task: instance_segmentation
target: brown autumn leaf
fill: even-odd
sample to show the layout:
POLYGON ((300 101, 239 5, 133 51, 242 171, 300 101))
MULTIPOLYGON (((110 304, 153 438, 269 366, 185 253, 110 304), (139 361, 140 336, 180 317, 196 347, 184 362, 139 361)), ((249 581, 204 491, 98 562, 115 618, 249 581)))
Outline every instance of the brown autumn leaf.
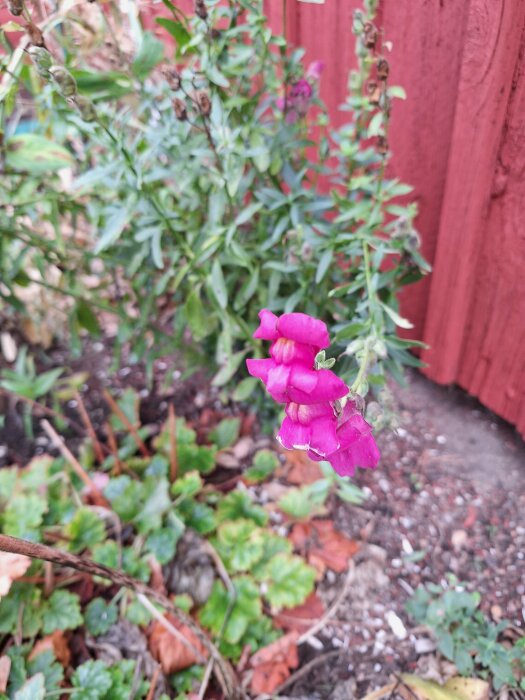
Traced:
POLYGON ((150 584, 151 588, 157 592, 162 594, 166 594, 166 590, 163 573, 162 567, 161 565, 153 554, 151 554, 148 559, 148 563, 151 571, 150 584))
POLYGON ((308 562, 317 570, 322 572, 324 565, 338 574, 348 570, 348 560, 359 550, 359 545, 355 540, 346 538, 342 533, 336 530, 332 521, 326 520, 316 520, 305 523, 297 523, 291 531, 290 538, 297 549, 307 556, 308 562))
MULTIPOLYGON (((149 638, 149 646, 151 654, 161 665, 164 674, 171 674, 185 669, 200 661, 194 652, 158 621, 154 621, 149 638)), ((181 633, 188 643, 194 647, 205 659, 208 655, 207 650, 192 630, 168 613, 165 617, 167 621, 181 633)))
POLYGON ((286 457, 285 470, 285 477, 288 482, 293 485, 302 486, 313 483, 324 478, 318 463, 308 458, 304 451, 294 450, 285 452, 286 457))
POLYGON ((293 608, 284 609, 273 618, 274 623, 279 627, 288 631, 295 631, 299 633, 304 633, 318 621, 322 617, 325 612, 325 605, 316 593, 312 593, 308 597, 302 604, 293 608))
POLYGON ((250 662, 253 669, 253 674, 250 685, 252 694, 273 693, 277 687, 289 677, 291 669, 297 668, 299 661, 297 648, 298 632, 292 631, 276 641, 261 649, 252 656, 250 662))
POLYGON ((6 655, 0 656, 0 692, 5 693, 7 688, 8 681, 11 667, 11 659, 6 655))
POLYGON ((42 638, 36 642, 28 658, 30 661, 43 652, 49 650, 53 651, 55 657, 60 664, 66 669, 70 664, 71 658, 71 653, 66 635, 66 633, 62 630, 57 630, 51 634, 42 638))
POLYGON ((0 598, 8 593, 13 582, 25 574, 31 563, 31 559, 23 555, 5 552, 0 552, 0 598))

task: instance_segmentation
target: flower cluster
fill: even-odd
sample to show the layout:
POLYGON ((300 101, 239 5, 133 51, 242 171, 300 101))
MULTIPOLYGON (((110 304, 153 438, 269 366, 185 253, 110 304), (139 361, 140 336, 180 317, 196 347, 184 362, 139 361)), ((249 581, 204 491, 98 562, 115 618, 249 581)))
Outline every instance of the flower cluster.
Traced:
POLYGON ((308 67, 304 76, 292 84, 285 97, 278 98, 276 102, 278 109, 286 113, 286 121, 289 123, 294 123, 300 118, 305 116, 311 103, 312 98, 314 94, 314 87, 319 82, 322 71, 324 67, 324 63, 320 61, 314 61, 308 67))
POLYGON ((323 322, 301 313, 288 313, 279 317, 264 308, 259 314, 260 324, 252 337, 271 342, 269 359, 247 359, 249 374, 262 380, 268 392, 276 402, 285 404, 285 415, 277 438, 284 448, 306 450, 310 458, 316 461, 327 460, 340 476, 352 475, 356 467, 371 468, 376 466, 380 455, 369 425, 363 418, 353 401, 348 400, 349 390, 346 384, 329 369, 316 367, 315 359, 318 353, 330 345, 327 327, 323 322))

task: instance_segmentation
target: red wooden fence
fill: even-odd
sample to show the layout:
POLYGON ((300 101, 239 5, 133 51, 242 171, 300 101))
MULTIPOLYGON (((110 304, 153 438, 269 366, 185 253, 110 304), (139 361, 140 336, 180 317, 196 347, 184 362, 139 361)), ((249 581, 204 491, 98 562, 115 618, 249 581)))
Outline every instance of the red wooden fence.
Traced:
MULTIPOLYGON (((413 185, 420 210, 417 225, 422 235, 424 255, 433 263, 434 273, 417 285, 406 289, 402 298, 403 311, 415 324, 414 335, 431 345, 422 355, 428 366, 423 372, 441 384, 457 383, 518 428, 525 436, 525 228, 522 214, 525 191, 525 0, 418 0, 382 0, 378 20, 386 38, 395 45, 390 59, 392 84, 402 84, 408 92, 408 101, 395 104, 389 140, 394 154, 390 171, 413 185)), ((326 0, 321 5, 289 0, 285 4, 286 32, 291 43, 307 48, 306 60, 322 59, 326 64, 320 93, 337 121, 337 106, 344 98, 348 70, 353 64, 352 12, 360 0, 326 0)), ((268 18, 274 28, 283 28, 283 0, 266 0, 268 18)))

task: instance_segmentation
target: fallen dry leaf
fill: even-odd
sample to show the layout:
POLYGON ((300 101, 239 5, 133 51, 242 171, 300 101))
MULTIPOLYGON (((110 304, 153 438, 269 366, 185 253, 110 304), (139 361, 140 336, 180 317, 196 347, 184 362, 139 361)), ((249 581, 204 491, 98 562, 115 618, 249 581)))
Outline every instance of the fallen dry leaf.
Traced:
POLYGON ((285 477, 290 484, 301 486, 313 483, 324 478, 318 463, 308 458, 304 451, 293 450, 285 452, 286 457, 285 470, 286 468, 285 477))
POLYGON ((447 680, 444 687, 452 691, 461 696, 466 700, 489 700, 489 683, 485 680, 474 678, 465 678, 457 676, 447 680))
POLYGON ((4 655, 0 657, 0 692, 5 693, 7 688, 8 681, 11 667, 11 661, 10 657, 4 655))
MULTIPOLYGON (((154 621, 149 638, 149 646, 151 654, 160 663, 164 674, 170 674, 180 671, 200 662, 195 653, 158 621, 154 621)), ((207 650, 191 629, 177 620, 174 616, 166 615, 167 621, 181 633, 184 637, 203 657, 207 658, 207 650)))
POLYGON ((148 558, 148 563, 151 571, 150 584, 151 588, 157 592, 162 594, 166 594, 166 590, 163 573, 162 567, 154 555, 150 555, 148 558))
POLYGON ((354 540, 349 539, 335 529, 333 522, 329 520, 315 520, 307 523, 298 523, 293 527, 290 538, 297 549, 307 556, 309 563, 322 573, 324 565, 338 574, 348 570, 348 560, 359 550, 359 544, 354 540))
POLYGON ((297 648, 298 633, 294 631, 285 635, 276 641, 261 649, 252 656, 250 662, 253 669, 253 674, 250 685, 252 693, 256 694, 265 693, 270 694, 274 692, 276 688, 290 676, 290 670, 297 667, 299 663, 297 648))
POLYGON ((317 622, 323 615, 326 609, 324 604, 316 593, 311 593, 303 604, 293 608, 285 609, 278 613, 273 619, 274 623, 279 627, 288 631, 295 631, 299 633, 305 632, 317 622))
POLYGON ((31 563, 31 559, 23 555, 5 552, 0 552, 0 598, 8 593, 13 582, 24 575, 28 569, 31 563))
POLYGON ((28 657, 30 661, 43 652, 49 650, 53 651, 55 657, 60 664, 65 668, 69 666, 71 659, 71 653, 66 633, 62 630, 58 630, 53 633, 37 641, 28 657))
POLYGON ((406 700, 415 700, 416 697, 420 700, 465 700, 465 698, 449 688, 442 686, 435 681, 427 680, 411 674, 402 674, 401 677, 404 685, 400 685, 398 689, 399 694, 406 700))

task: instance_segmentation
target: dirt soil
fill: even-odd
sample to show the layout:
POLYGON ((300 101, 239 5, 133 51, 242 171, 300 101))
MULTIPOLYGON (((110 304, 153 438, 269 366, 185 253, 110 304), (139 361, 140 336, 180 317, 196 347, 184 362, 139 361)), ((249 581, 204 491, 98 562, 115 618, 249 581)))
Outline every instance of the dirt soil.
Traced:
MULTIPOLYGON (((438 387, 416 373, 408 375, 408 387, 394 389, 402 423, 396 434, 383 433, 379 438, 383 458, 375 472, 360 471, 354 480, 368 492, 369 500, 361 507, 339 504, 335 514, 336 525, 347 535, 365 542, 355 559, 355 579, 333 625, 326 627, 303 661, 336 649, 341 654, 331 656, 325 665, 317 666, 286 692, 295 697, 341 700, 360 696, 391 681, 393 673, 421 671, 436 663, 432 639, 405 614, 405 603, 419 583, 444 581, 448 571, 482 595, 482 609, 495 620, 507 619, 522 630, 525 626, 525 444, 510 426, 504 423, 459 389, 438 387)), ((336 598, 345 577, 330 576, 322 587, 327 604, 336 598)))

